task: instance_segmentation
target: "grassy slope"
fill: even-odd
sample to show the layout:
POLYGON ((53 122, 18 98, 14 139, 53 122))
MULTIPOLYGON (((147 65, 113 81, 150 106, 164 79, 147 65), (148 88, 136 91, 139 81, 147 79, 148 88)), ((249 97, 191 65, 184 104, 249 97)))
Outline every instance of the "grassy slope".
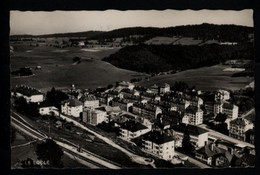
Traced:
POLYGON ((183 81, 187 83, 191 86, 195 85, 198 89, 205 90, 214 90, 219 88, 224 89, 226 89, 235 90, 246 87, 244 86, 248 84, 255 78, 237 77, 231 77, 231 75, 235 72, 227 72, 221 71, 225 68, 229 66, 219 65, 214 65, 216 66, 197 68, 199 69, 193 69, 180 72, 175 74, 156 76, 150 79, 149 81, 145 80, 138 83, 136 84, 149 87, 150 86, 156 83, 161 83, 166 82, 172 85, 177 81, 183 81))
POLYGON ((41 89, 44 91, 49 89, 54 86, 58 88, 70 87, 72 83, 73 84, 80 88, 95 88, 98 86, 105 86, 111 83, 115 83, 117 81, 130 79, 138 73, 135 72, 121 69, 101 60, 102 58, 111 54, 117 51, 119 49, 112 49, 96 52, 88 52, 80 50, 80 48, 64 48, 58 50, 67 50, 69 51, 58 53, 60 52, 52 52, 59 49, 51 47, 35 47, 15 46, 15 51, 11 55, 11 70, 15 70, 21 67, 25 66, 29 66, 34 67, 38 65, 42 66, 42 70, 33 71, 36 75, 31 77, 17 78, 11 78, 11 86, 22 84, 26 84, 33 87, 41 89), (77 65, 72 65, 72 59, 76 56, 82 57, 82 62, 77 65), (89 58, 93 58, 92 60, 88 60, 89 58), (30 50, 30 52, 26 51, 30 50))

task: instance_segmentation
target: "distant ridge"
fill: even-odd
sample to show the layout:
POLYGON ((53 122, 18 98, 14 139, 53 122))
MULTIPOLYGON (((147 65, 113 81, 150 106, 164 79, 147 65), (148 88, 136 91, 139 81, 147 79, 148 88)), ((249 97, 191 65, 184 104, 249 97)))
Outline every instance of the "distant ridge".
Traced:
POLYGON ((104 32, 106 31, 88 31, 84 32, 64 33, 51 34, 41 35, 13 35, 9 37, 11 38, 30 37, 34 38, 39 37, 45 38, 52 37, 85 37, 88 39, 96 39, 100 40, 121 37, 128 37, 132 35, 142 35, 148 38, 151 38, 155 36, 176 36, 180 35, 181 36, 198 38, 205 39, 216 39, 225 41, 229 40, 230 41, 239 41, 243 38, 248 37, 248 33, 253 33, 254 29, 253 27, 242 26, 236 25, 218 25, 212 24, 205 23, 197 25, 190 25, 171 27, 160 28, 156 27, 135 27, 115 29, 115 30, 104 32))

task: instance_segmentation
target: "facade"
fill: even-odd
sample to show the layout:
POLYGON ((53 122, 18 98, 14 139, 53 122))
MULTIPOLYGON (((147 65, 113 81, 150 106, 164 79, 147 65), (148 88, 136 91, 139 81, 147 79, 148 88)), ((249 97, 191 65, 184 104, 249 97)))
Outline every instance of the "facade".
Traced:
POLYGON ((75 117, 80 117, 80 115, 83 111, 83 106, 82 102, 78 101, 80 100, 74 99, 69 99, 64 101, 63 100, 61 107, 61 112, 67 115, 69 115, 75 117))
POLYGON ((253 123, 248 120, 242 118, 238 118, 236 119, 231 121, 230 124, 229 136, 242 141, 246 141, 246 133, 249 129, 253 129, 254 126, 253 123))
POLYGON ((142 117, 149 119, 156 119, 157 115, 163 112, 162 111, 159 107, 149 104, 135 103, 133 105, 133 113, 141 116, 142 117))
POLYGON ((56 111, 59 109, 53 106, 48 106, 46 107, 40 107, 39 109, 39 113, 42 115, 50 115, 53 110, 57 110, 56 111))
POLYGON ((142 135, 147 133, 147 132, 151 131, 151 128, 149 128, 145 126, 138 122, 132 121, 127 121, 122 124, 121 123, 120 132, 120 138, 127 140, 132 140, 130 139, 136 138, 142 135))
POLYGON ((200 109, 194 106, 190 106, 186 108, 184 116, 182 120, 182 123, 190 124, 194 125, 198 125, 203 123, 203 111, 200 109))
POLYGON ((33 88, 23 85, 16 87, 12 90, 12 94, 17 97, 22 97, 26 99, 27 103, 31 102, 32 103, 40 103, 44 101, 44 94, 37 90, 33 88))
POLYGON ((85 124, 86 123, 96 126, 94 125, 97 125, 103 122, 104 121, 106 121, 107 117, 107 113, 105 111, 92 109, 88 108, 85 108, 82 114, 82 120, 85 124))
POLYGON ((175 154, 175 144, 174 139, 173 137, 161 132, 157 131, 151 131, 143 136, 142 143, 142 149, 147 152, 160 158, 166 160, 172 160, 175 154))
POLYGON ((171 129, 176 138, 176 142, 175 146, 177 147, 181 147, 182 145, 182 140, 184 136, 184 133, 187 132, 189 133, 191 141, 197 147, 201 147, 205 146, 208 142, 208 131, 202 128, 198 127, 194 125, 191 125, 182 124, 174 126, 171 129))
POLYGON ((222 113, 228 114, 226 115, 230 118, 232 119, 230 120, 233 120, 237 118, 238 118, 238 113, 239 109, 238 106, 232 104, 224 103, 222 109, 222 113))

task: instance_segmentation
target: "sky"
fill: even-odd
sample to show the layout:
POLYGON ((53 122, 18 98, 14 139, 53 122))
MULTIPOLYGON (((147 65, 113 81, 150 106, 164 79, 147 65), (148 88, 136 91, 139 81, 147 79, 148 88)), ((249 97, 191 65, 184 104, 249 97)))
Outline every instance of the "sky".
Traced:
POLYGON ((166 27, 183 25, 207 23, 216 24, 233 24, 253 27, 253 10, 246 9, 248 10, 237 11, 229 10, 201 10, 197 11, 193 10, 165 10, 161 11, 157 10, 138 10, 120 11, 116 10, 96 11, 58 11, 48 12, 40 11, 36 12, 28 11, 23 12, 19 11, 10 11, 10 35, 23 34, 30 34, 34 35, 58 33, 77 32, 94 30, 97 31, 108 31, 120 28, 141 26, 144 27, 166 27))

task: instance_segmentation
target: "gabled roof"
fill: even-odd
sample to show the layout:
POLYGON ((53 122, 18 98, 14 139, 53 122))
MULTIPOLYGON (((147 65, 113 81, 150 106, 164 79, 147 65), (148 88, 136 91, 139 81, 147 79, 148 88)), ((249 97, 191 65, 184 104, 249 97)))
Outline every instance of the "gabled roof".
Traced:
POLYGON ((15 92, 17 92, 24 95, 29 97, 33 95, 42 95, 43 93, 35 89, 25 85, 21 85, 23 86, 16 87, 12 90, 15 92))
POLYGON ((84 102, 87 101, 93 101, 97 100, 95 96, 93 95, 85 95, 87 96, 83 96, 79 99, 84 102))
POLYGON ((223 109, 224 108, 232 110, 233 109, 235 105, 228 103, 224 103, 223 105, 223 109))

